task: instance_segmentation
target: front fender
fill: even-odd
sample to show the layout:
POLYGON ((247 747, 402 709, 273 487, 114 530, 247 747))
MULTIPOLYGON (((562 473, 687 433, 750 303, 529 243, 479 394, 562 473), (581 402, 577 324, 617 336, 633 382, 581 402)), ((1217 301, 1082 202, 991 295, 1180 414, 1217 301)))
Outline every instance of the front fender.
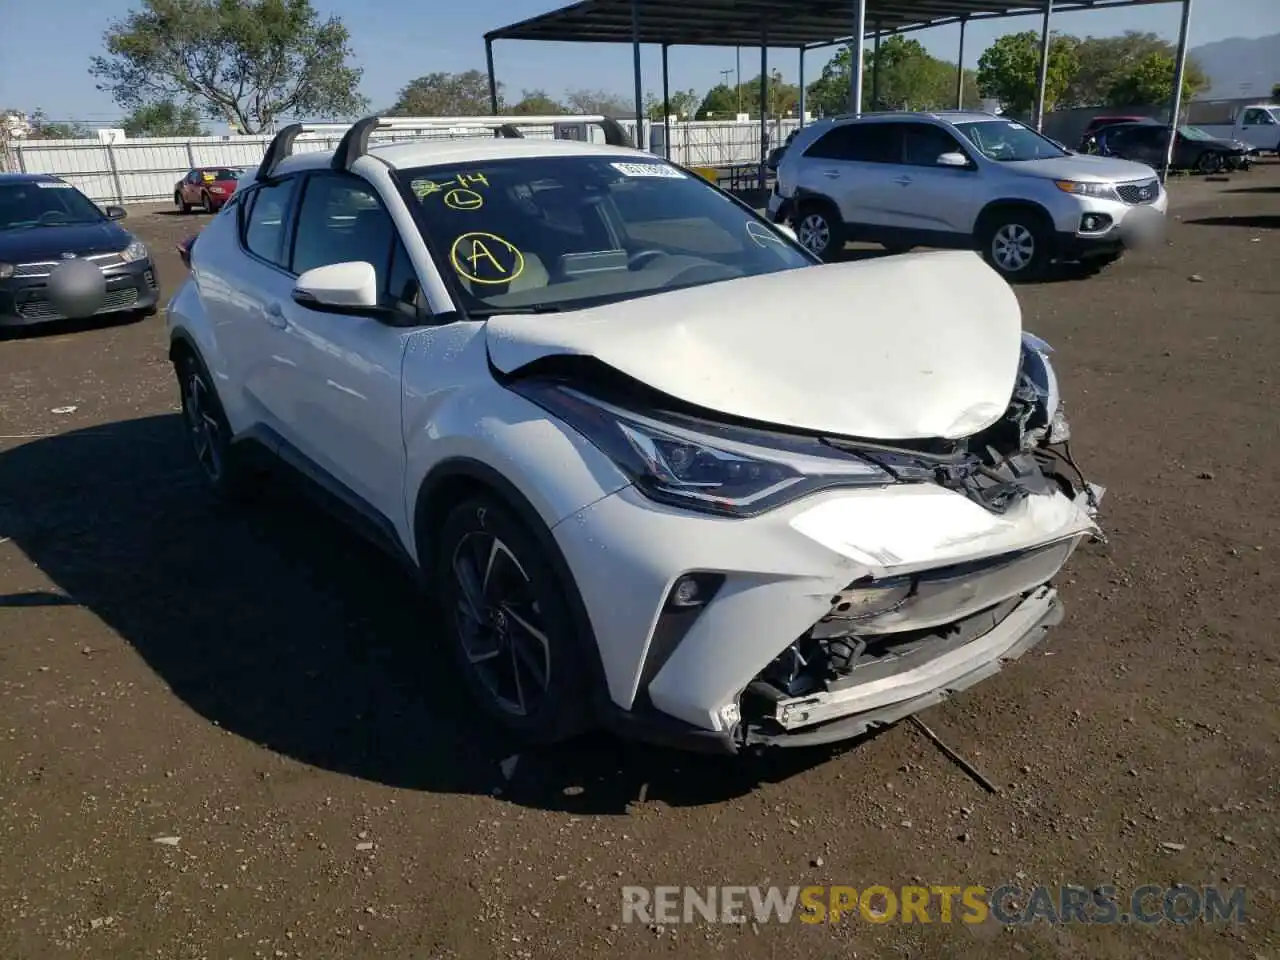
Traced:
MULTIPOLYGON (((469 485, 477 489, 499 486, 484 480, 486 474, 501 477, 528 505, 547 530, 588 505, 627 486, 631 482, 614 463, 574 429, 551 417, 546 411, 499 384, 489 371, 483 335, 473 337, 454 354, 449 365, 468 372, 466 377, 438 377, 436 389, 414 390, 412 371, 406 371, 406 407, 404 414, 406 445, 406 516, 412 526, 410 549, 419 566, 424 566, 425 545, 418 542, 421 496, 447 490, 450 497, 469 485), (462 477, 446 485, 438 482, 446 475, 462 477), (458 469, 469 464, 476 469, 458 469)), ((494 491, 510 500, 510 491, 494 491)))

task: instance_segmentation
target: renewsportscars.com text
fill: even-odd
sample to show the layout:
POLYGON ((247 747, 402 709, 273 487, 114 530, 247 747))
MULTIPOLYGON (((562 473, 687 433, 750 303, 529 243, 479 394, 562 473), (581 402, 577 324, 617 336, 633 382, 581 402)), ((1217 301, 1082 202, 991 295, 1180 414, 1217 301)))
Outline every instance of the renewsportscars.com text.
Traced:
POLYGON ((622 887, 622 922, 651 924, 706 923, 778 923, 833 924, 837 922, 979 924, 992 920, 1001 924, 1187 924, 1195 922, 1244 922, 1246 889, 1147 884, 1123 896, 1114 886, 1016 886, 945 885, 888 887, 816 886, 622 887))

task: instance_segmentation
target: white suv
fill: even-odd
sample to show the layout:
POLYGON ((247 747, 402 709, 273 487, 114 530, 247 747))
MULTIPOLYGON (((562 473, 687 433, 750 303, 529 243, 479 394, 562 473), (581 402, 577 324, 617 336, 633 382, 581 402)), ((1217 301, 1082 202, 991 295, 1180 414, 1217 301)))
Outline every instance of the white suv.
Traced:
POLYGON ((700 177, 627 145, 620 127, 599 117, 614 145, 507 137, 371 146, 369 136, 389 123, 372 117, 354 126, 334 153, 289 154, 300 127, 280 132, 253 178, 208 225, 190 250, 191 273, 168 307, 172 357, 195 453, 215 492, 233 498, 253 491, 264 463, 288 465, 343 516, 402 560, 440 599, 442 633, 479 705, 518 734, 536 742, 558 741, 602 720, 648 738, 716 750, 837 740, 907 715, 988 675, 1034 643, 1061 614, 1051 580, 1081 540, 1095 535, 1096 488, 1085 484, 1059 446, 1067 431, 1046 346, 1023 333, 1011 288, 971 253, 940 252, 871 263, 820 265, 785 233, 700 177))
POLYGON ((897 252, 920 246, 977 248, 1006 279, 1034 279, 1054 259, 1108 263, 1118 259, 1127 248, 1151 243, 1162 235, 1168 198, 1154 170, 1146 165, 1112 158, 1075 154, 1020 123, 981 112, 872 114, 823 120, 802 129, 780 159, 769 211, 774 220, 792 223, 805 246, 819 256, 830 258, 849 240, 878 242, 897 252))

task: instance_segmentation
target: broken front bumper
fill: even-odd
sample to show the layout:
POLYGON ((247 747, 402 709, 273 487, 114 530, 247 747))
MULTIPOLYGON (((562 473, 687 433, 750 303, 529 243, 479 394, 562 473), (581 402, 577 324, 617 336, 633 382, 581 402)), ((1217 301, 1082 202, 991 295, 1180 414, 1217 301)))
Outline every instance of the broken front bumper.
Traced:
POLYGON ((831 492, 752 519, 726 520, 658 506, 630 487, 603 499, 556 526, 553 533, 572 571, 593 629, 609 694, 605 717, 631 736, 709 750, 735 750, 756 744, 801 745, 844 739, 902 718, 984 678, 1037 642, 1061 614, 1050 582, 1081 540, 1099 535, 1088 504, 1058 492, 1030 497, 1001 514, 991 513, 965 497, 931 484, 903 484, 869 490, 831 492), (815 682, 772 685, 767 672, 798 643, 847 636, 864 645, 857 656, 815 682), (835 609, 850 590, 907 581, 910 601, 876 611, 842 632, 835 609), (692 575, 708 586, 705 602, 693 608, 671 604, 677 583, 692 575))

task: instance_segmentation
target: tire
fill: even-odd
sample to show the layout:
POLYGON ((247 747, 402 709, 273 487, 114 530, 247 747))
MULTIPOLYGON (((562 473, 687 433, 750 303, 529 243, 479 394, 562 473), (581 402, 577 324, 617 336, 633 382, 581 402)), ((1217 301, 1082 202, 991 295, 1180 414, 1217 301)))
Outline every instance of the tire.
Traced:
POLYGON ((185 215, 190 213, 192 209, 191 205, 187 203, 180 192, 177 192, 174 197, 175 205, 181 214, 185 215))
POLYGON ((844 246, 843 237, 844 228, 838 213, 833 205, 827 202, 810 200, 800 203, 793 219, 793 225, 801 244, 812 253, 825 261, 831 260, 844 246))
POLYGON ((984 216, 977 235, 982 255, 993 268, 1010 282, 1035 280, 1043 275, 1051 259, 1052 230, 1045 216, 1027 208, 1011 208, 991 212, 984 216))
POLYGON ((248 499, 255 487, 255 478, 230 446, 231 430, 207 370, 194 354, 187 349, 174 359, 174 367, 180 390, 183 420, 197 464, 210 489, 219 500, 229 503, 237 503, 248 499))
POLYGON ((1211 151, 1205 151, 1196 159, 1195 169, 1200 173, 1206 175, 1213 175, 1221 172, 1224 165, 1222 155, 1211 151))
POLYGON ((551 744, 571 739, 590 727, 590 685, 584 643, 594 643, 594 637, 578 637, 565 592, 538 541, 497 496, 481 495, 456 505, 441 525, 435 545, 438 591, 451 655, 478 707, 500 726, 529 744, 551 744))
POLYGON ((208 214, 214 213, 215 211, 213 200, 208 192, 203 192, 201 196, 201 206, 203 211, 208 214))

